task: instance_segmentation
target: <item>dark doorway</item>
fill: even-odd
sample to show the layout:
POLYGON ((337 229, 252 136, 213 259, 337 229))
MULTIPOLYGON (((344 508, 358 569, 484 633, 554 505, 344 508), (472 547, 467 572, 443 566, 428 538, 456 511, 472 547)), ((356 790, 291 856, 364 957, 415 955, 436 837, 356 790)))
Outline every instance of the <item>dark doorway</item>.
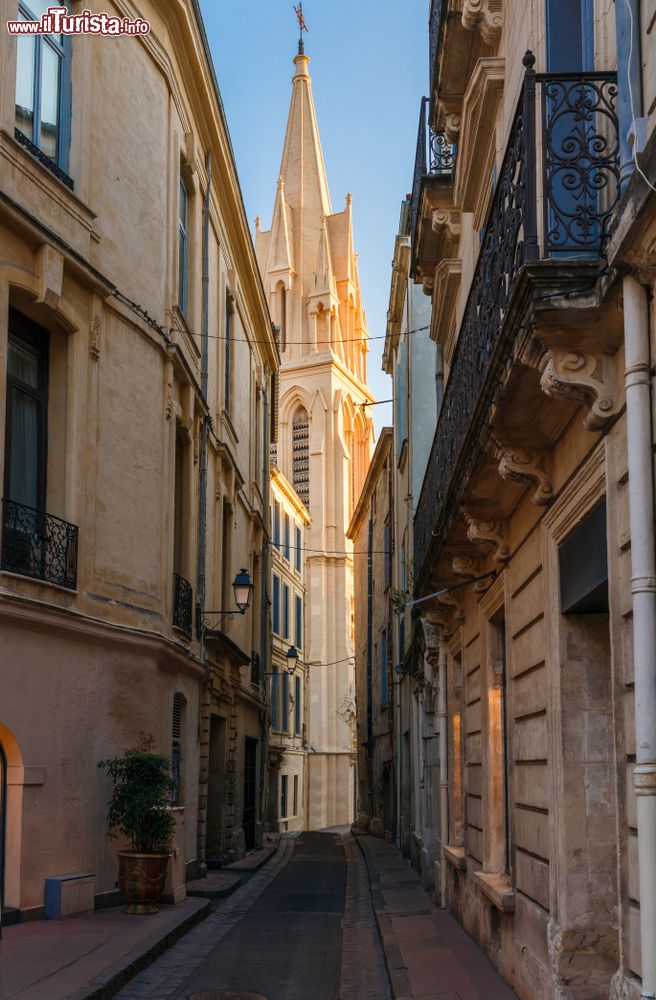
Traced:
POLYGON ((383 776, 383 833, 386 840, 393 841, 394 837, 394 791, 392 777, 392 768, 391 763, 386 763, 383 766, 382 778, 383 776))
POLYGON ((246 736, 245 741, 244 764, 244 782, 243 827, 246 851, 255 848, 256 808, 257 776, 257 740, 246 736))
POLYGON ((208 868, 219 867, 222 862, 224 818, 223 814, 225 799, 225 754, 226 720, 218 715, 212 715, 210 721, 210 736, 208 770, 206 848, 206 857, 208 868))

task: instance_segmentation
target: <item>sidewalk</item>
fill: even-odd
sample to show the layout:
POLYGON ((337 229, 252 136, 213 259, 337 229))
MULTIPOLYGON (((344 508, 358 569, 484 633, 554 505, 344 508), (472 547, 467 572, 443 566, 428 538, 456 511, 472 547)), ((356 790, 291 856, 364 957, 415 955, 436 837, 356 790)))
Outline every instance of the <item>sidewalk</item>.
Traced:
POLYGON ((3 928, 0 944, 0 1000, 87 1000, 112 996, 121 985, 156 958, 209 913, 210 900, 188 898, 176 906, 161 906, 159 914, 151 916, 134 916, 123 913, 121 906, 90 914, 59 921, 34 921, 3 928))
POLYGON ((398 850, 390 844, 368 835, 356 833, 356 840, 366 859, 372 891, 373 902, 395 1000, 516 1000, 516 995, 499 975, 482 951, 450 915, 436 906, 423 888, 418 876, 408 865, 398 850))

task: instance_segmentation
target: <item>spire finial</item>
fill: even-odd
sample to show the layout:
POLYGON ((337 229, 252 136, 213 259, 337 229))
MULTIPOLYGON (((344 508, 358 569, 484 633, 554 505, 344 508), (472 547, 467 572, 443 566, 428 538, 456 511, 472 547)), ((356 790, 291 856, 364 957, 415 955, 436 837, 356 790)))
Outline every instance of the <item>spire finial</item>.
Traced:
POLYGON ((299 33, 298 54, 300 55, 304 54, 304 49, 303 32, 307 33, 309 30, 305 21, 302 8, 302 0, 296 5, 292 5, 295 14, 299 25, 299 33))

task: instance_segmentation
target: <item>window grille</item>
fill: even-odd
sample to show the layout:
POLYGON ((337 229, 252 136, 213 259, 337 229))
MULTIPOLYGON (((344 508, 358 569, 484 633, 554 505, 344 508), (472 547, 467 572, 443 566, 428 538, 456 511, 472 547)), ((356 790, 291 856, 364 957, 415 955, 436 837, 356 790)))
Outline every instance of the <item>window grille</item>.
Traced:
POLYGON ((292 479, 294 488, 305 506, 309 507, 310 492, 309 473, 309 421, 307 411, 303 407, 297 411, 292 424, 292 479))

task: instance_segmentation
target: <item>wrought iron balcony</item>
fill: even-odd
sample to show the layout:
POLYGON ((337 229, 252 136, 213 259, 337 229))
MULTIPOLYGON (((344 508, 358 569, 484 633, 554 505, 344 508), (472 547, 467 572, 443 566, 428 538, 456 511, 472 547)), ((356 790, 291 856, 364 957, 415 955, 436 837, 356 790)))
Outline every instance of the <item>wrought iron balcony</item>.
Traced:
POLYGON ((510 354, 513 332, 503 329, 525 264, 548 258, 573 258, 590 262, 603 256, 611 214, 619 198, 619 150, 616 112, 617 90, 615 73, 535 75, 533 54, 527 52, 525 81, 490 207, 476 267, 462 319, 453 360, 417 510, 414 527, 415 563, 422 577, 428 556, 458 505, 460 485, 471 447, 503 362, 510 354))
POLYGON ((173 577, 174 588, 173 603, 173 615, 172 622, 173 628, 179 631, 190 640, 192 636, 193 606, 193 592, 190 583, 180 575, 174 572, 173 577))
POLYGON ((422 186, 425 181, 437 177, 442 177, 448 182, 452 181, 456 160, 456 147, 447 142, 443 132, 433 130, 428 121, 429 105, 429 98, 423 97, 420 104, 420 110, 416 153, 413 180, 411 208, 411 239, 416 240, 416 228, 421 199, 422 186))
POLYGON ((431 91, 431 95, 433 91, 437 57, 442 21, 442 17, 448 6, 448 0, 432 0, 430 9, 429 22, 429 76, 431 91))
POLYGON ((4 570, 71 589, 76 589, 78 527, 54 516, 8 499, 2 499, 2 541, 0 557, 0 566, 4 570))

